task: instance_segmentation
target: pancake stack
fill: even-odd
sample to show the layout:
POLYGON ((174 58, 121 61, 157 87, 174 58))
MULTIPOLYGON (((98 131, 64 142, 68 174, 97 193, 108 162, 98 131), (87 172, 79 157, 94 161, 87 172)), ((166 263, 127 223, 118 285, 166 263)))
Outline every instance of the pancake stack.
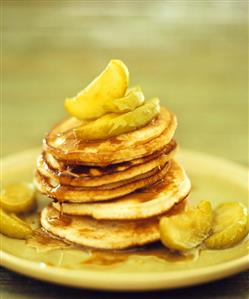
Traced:
POLYGON ((190 192, 190 182, 182 166, 174 160, 177 146, 174 136, 177 123, 175 115, 166 108, 161 107, 160 114, 145 126, 134 131, 100 141, 88 142, 76 136, 73 129, 81 126, 83 121, 72 117, 59 124, 44 138, 42 154, 38 158, 35 176, 35 183, 39 191, 52 199, 52 203, 41 212, 41 223, 44 229, 62 239, 85 246, 106 249, 122 249, 139 246, 158 241, 160 237, 158 226, 161 217, 184 206, 183 202, 190 192))

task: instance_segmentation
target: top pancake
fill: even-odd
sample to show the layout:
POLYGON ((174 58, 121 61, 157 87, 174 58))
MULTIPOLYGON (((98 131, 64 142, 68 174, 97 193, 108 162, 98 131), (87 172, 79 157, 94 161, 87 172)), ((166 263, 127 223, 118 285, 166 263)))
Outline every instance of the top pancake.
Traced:
POLYGON ((177 121, 175 115, 167 109, 162 107, 159 116, 153 120, 143 128, 111 138, 94 142, 87 142, 77 138, 72 129, 82 125, 83 122, 74 118, 70 118, 56 126, 47 136, 44 140, 43 147, 44 151, 52 154, 56 159, 69 162, 73 164, 80 163, 86 165, 106 166, 106 165, 119 163, 136 159, 153 154, 154 152, 162 150, 172 139, 177 125, 177 121))

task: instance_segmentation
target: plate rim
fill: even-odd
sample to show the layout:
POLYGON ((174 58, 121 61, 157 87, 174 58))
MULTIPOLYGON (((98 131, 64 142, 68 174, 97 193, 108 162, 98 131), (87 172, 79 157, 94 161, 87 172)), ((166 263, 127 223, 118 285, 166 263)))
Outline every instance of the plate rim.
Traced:
POLYGON ((163 272, 149 272, 150 277, 148 279, 148 273, 133 273, 132 280, 130 278, 132 273, 126 272, 120 273, 110 272, 106 272, 101 277, 99 271, 82 271, 82 269, 69 269, 56 267, 47 265, 44 268, 44 263, 35 262, 20 258, 7 253, 1 250, 0 253, 1 265, 9 269, 24 275, 48 282, 52 282, 57 284, 71 286, 81 288, 85 288, 103 290, 128 291, 143 290, 170 289, 191 286, 224 278, 245 270, 249 269, 249 257, 245 256, 219 264, 197 269, 163 272), (181 273, 180 284, 179 281, 179 273, 181 273), (109 285, 110 281, 113 282, 111 286, 109 285))
MULTIPOLYGON (((76 287, 103 290, 126 291, 134 291, 166 289, 170 289, 190 286, 221 279, 240 272, 249 269, 249 256, 244 256, 215 265, 208 266, 203 268, 191 269, 166 272, 150 272, 145 273, 133 272, 135 273, 125 272, 118 273, 112 272, 105 272, 104 275, 100 275, 100 271, 85 271, 81 269, 68 269, 51 266, 21 258, 10 254, 0 249, 0 265, 4 267, 27 276, 53 283, 76 287)), ((208 160, 212 160, 217 164, 231 170, 237 174, 240 174, 244 179, 248 178, 248 168, 244 166, 223 158, 218 157, 192 150, 184 149, 180 149, 180 156, 195 156, 195 159, 208 160)), ((23 156, 22 163, 25 163, 25 159, 29 159, 31 155, 40 150, 39 148, 34 148, 7 156, 1 159, 1 165, 15 164, 18 159, 20 166, 20 156, 23 156)), ((236 183, 242 183, 240 178, 236 183)), ((241 184, 245 187, 245 182, 241 184)))

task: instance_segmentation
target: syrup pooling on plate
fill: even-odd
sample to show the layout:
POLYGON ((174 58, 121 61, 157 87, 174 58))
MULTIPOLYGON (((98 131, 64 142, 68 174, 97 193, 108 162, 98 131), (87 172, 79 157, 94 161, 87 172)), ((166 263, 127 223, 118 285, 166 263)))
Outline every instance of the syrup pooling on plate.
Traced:
MULTIPOLYGON (((191 254, 185 255, 178 252, 171 252, 163 247, 160 243, 156 243, 149 246, 145 246, 144 248, 136 248, 128 250, 117 251, 107 250, 101 250, 92 248, 88 248, 75 244, 61 240, 50 234, 41 228, 35 229, 32 237, 26 241, 28 246, 33 248, 39 252, 49 251, 54 250, 76 250, 87 254, 87 257, 82 260, 78 265, 78 267, 95 266, 95 265, 108 267, 117 265, 121 263, 126 263, 130 256, 142 257, 155 258, 159 260, 163 263, 187 262, 192 260, 196 257, 197 251, 195 254, 191 254)), ((56 266, 51 262, 49 263, 44 261, 44 263, 50 266, 56 266)))
POLYGON ((154 244, 146 248, 140 249, 133 249, 129 251, 123 251, 119 252, 115 251, 91 250, 90 253, 90 257, 82 262, 82 266, 89 265, 114 266, 115 265, 126 262, 131 256, 144 257, 156 258, 164 262, 170 263, 181 262, 185 262, 193 260, 196 256, 193 254, 185 255, 178 252, 171 252, 167 250, 160 244, 154 244))
MULTIPOLYGON (((32 248, 38 252, 50 252, 56 250, 68 251, 73 250, 82 253, 82 259, 73 266, 79 268, 89 267, 97 265, 105 267, 116 266, 128 261, 129 257, 148 258, 157 259, 158 262, 164 263, 187 262, 197 258, 197 253, 185 255, 178 252, 171 252, 164 248, 159 242, 141 248, 139 247, 127 250, 101 250, 82 246, 63 240, 48 232, 41 227, 40 222, 40 215, 35 212, 24 219, 33 227, 33 234, 26 242, 27 246, 32 248)), ((186 200, 175 207, 169 212, 174 213, 178 213, 178 211, 184 209, 187 203, 186 200)), ((51 260, 48 264, 46 260, 42 260, 40 261, 50 266, 57 266, 51 260)), ((59 213, 58 217, 59 219, 63 213, 59 213)), ((65 267, 70 267, 69 265, 65 267)))

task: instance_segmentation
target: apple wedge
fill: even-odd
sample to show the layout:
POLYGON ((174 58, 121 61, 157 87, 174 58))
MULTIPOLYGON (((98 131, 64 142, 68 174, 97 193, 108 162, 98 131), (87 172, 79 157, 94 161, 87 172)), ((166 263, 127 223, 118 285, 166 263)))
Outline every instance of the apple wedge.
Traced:
POLYGON ((247 235, 249 230, 248 223, 248 212, 246 206, 239 202, 228 202, 219 205, 215 211, 214 218, 214 222, 212 230, 212 234, 209 238, 205 240, 205 244, 207 248, 212 249, 223 249, 231 247, 237 244, 247 235))
POLYGON ((128 112, 131 111, 140 106, 144 103, 145 98, 140 86, 136 86, 132 88, 131 88, 124 97, 110 100, 105 103, 104 106, 105 110, 109 112, 120 113, 128 112))
POLYGON ((0 207, 9 212, 18 213, 23 213, 28 212, 34 207, 36 203, 35 194, 35 189, 33 185, 34 184, 27 183, 21 182, 23 183, 16 183, 8 185, 1 191, 0 196, 0 207))
POLYGON ((110 101, 114 99, 120 98, 124 96, 128 87, 129 79, 129 72, 126 66, 122 61, 118 60, 111 60, 107 66, 101 74, 84 89, 73 98, 69 98, 65 100, 65 107, 68 112, 73 116, 79 119, 88 120, 95 119, 103 115, 108 112, 105 108, 105 102, 110 101))
POLYGON ((186 211, 182 213, 168 217, 166 216, 161 218, 159 227, 160 233, 160 237, 162 242, 167 248, 175 250, 183 251, 192 249, 201 244, 209 235, 212 227, 213 215, 212 208, 210 202, 206 201, 201 201, 197 207, 191 207, 186 211))
POLYGON ((1 221, 0 232, 9 237, 14 238, 21 239, 25 239, 31 236, 32 232, 31 228, 27 224, 14 214, 10 214, 6 212, 0 207, 0 217, 1 221))
POLYGON ((106 139, 112 137, 132 131, 144 126, 148 123, 159 114, 160 110, 160 104, 158 98, 154 98, 145 102, 144 104, 129 112, 121 114, 113 113, 107 114, 96 120, 90 122, 82 126, 78 127, 74 129, 75 134, 80 138, 87 140, 97 140, 106 139))

